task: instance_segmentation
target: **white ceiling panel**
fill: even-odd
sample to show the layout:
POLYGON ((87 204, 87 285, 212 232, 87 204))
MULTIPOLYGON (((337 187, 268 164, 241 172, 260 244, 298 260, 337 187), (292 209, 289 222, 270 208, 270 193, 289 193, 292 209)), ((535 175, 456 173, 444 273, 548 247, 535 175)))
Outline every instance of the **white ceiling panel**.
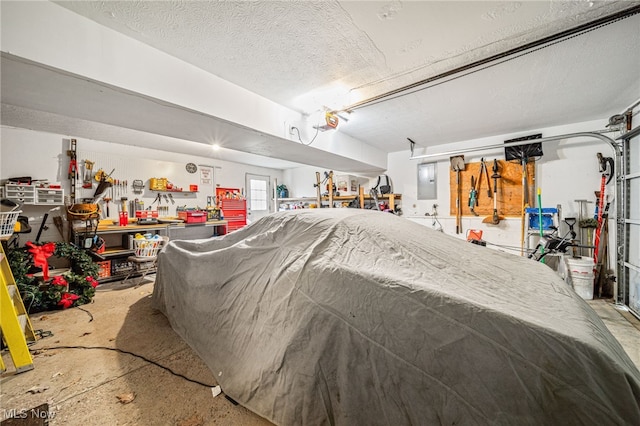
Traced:
MULTIPOLYGON (((407 136, 425 146, 609 117, 640 98, 640 14, 633 15, 523 54, 444 78, 438 76, 532 42, 628 10, 638 11, 640 1, 546 1, 223 1, 55 1, 58 5, 294 110, 307 113, 324 107, 335 109, 367 103, 355 108, 348 122, 342 121, 338 130, 388 153, 408 148, 407 136), (389 98, 384 94, 429 79, 435 80, 389 98), (381 96, 380 102, 365 102, 381 96)), ((248 144, 247 138, 235 133, 226 147, 256 154, 279 152, 267 140, 248 144)), ((149 120, 133 130, 192 140, 199 138, 197 127, 179 134, 168 134, 161 120, 149 120)), ((111 126, 124 124, 125 116, 117 119, 86 107, 77 119, 111 126)), ((2 103, 16 106, 20 112, 48 101, 32 91, 33 99, 12 100, 3 94, 2 103)), ((285 149, 281 158, 297 163, 302 155, 295 149, 285 149)), ((65 111, 52 111, 41 105, 41 110, 65 117, 65 111)), ((20 113, 13 114, 13 125, 20 126, 20 113)), ((3 87, 13 83, 3 76, 3 87)), ((50 92, 42 87, 42 97, 50 92)), ((283 139, 271 142, 282 145, 283 139)))

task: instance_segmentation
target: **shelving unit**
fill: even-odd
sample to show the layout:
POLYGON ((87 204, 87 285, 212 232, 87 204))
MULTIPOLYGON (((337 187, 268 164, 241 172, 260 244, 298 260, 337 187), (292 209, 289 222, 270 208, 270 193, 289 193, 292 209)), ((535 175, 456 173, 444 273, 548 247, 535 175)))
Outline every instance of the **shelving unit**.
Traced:
POLYGON ((5 197, 10 200, 21 204, 30 205, 60 205, 64 204, 64 189, 56 188, 38 187, 34 185, 10 184, 5 184, 5 197))
MULTIPOLYGON (((105 250, 101 253, 90 252, 96 262, 102 265, 109 264, 109 270, 102 273, 98 280, 100 282, 107 282, 121 279, 134 269, 134 265, 126 259, 134 253, 133 239, 136 233, 149 233, 158 234, 165 237, 168 233, 168 224, 161 224, 157 225, 99 226, 95 234, 105 240, 105 250)), ((80 240, 85 234, 83 228, 77 228, 73 230, 72 236, 74 243, 81 247, 83 246, 80 240)))
MULTIPOLYGON (((139 225, 133 224, 125 226, 112 225, 98 226, 95 234, 105 240, 105 250, 101 253, 90 252, 97 263, 104 267, 108 264, 108 270, 102 271, 98 281, 103 282, 115 281, 123 278, 134 268, 126 258, 134 253, 134 246, 133 239, 136 233, 146 234, 151 233, 169 237, 169 239, 197 239, 226 234, 228 224, 227 220, 214 220, 196 224, 174 223, 167 223, 152 225, 139 225)), ((86 237, 85 228, 77 227, 72 229, 72 241, 81 248, 83 245, 81 240, 86 237)))
POLYGON ((35 187, 31 185, 6 184, 5 186, 6 198, 12 201, 24 204, 35 204, 36 199, 35 196, 35 187))
MULTIPOLYGON (((277 191, 274 191, 274 211, 280 211, 280 205, 287 203, 295 203, 299 202, 305 204, 305 208, 307 208, 309 204, 313 203, 319 206, 327 205, 329 208, 335 207, 335 202, 350 202, 359 197, 360 208, 365 208, 365 202, 374 200, 372 196, 364 194, 364 188, 360 187, 359 191, 359 195, 337 196, 308 197, 297 197, 279 198, 277 195, 277 191)), ((386 201, 390 210, 395 211, 396 204, 400 201, 402 197, 401 194, 385 194, 383 195, 378 195, 377 197, 379 201, 386 201)))
POLYGON ((151 189, 150 191, 156 192, 178 194, 182 193, 183 194, 195 194, 199 192, 200 191, 188 191, 170 190, 157 190, 151 189))

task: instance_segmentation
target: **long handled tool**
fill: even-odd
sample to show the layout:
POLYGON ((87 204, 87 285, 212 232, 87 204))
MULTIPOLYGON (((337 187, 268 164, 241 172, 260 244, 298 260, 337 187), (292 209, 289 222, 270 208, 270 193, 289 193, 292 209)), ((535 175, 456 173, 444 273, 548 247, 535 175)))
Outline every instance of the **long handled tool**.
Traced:
POLYGON ((456 234, 462 233, 461 214, 461 199, 462 197, 461 192, 460 171, 463 171, 465 169, 464 156, 455 156, 450 158, 452 170, 456 172, 456 234))
POLYGON ((525 224, 526 210, 529 206, 528 181, 527 168, 527 164, 528 160, 524 157, 521 159, 522 171, 522 189, 521 222, 521 250, 520 255, 524 257, 525 233, 525 224))
POLYGON ((499 224, 501 220, 504 220, 504 218, 498 215, 497 204, 497 180, 501 178, 500 174, 498 173, 499 167, 498 169, 498 164, 496 159, 494 159, 493 169, 493 173, 491 177, 493 180, 493 199, 494 203, 493 212, 492 216, 488 216, 483 219, 483 223, 490 223, 495 225, 499 224))
POLYGON ((316 189, 317 195, 316 194, 318 208, 322 208, 321 191, 321 177, 320 172, 316 172, 316 184, 313 185, 316 189))
POLYGON ((603 226, 602 227, 603 219, 603 210, 604 206, 606 185, 610 182, 613 176, 614 160, 609 157, 603 157, 601 153, 597 153, 597 155, 600 167, 601 177, 601 187, 599 197, 597 222, 598 220, 598 225, 596 229, 594 241, 594 249, 593 256, 595 265, 598 265, 598 258, 600 243, 600 238, 603 226))
POLYGON ((483 174, 483 170, 486 177, 487 185, 488 189, 487 190, 487 195, 490 199, 492 196, 491 185, 489 173, 484 158, 481 158, 481 162, 479 174, 477 181, 477 195, 479 199, 479 197, 480 192, 481 188, 481 183, 483 174))
MULTIPOLYGON (((537 191, 538 213, 539 228, 540 240, 542 241, 543 235, 544 237, 543 224, 542 203, 541 192, 541 188, 538 188, 537 191)), ((540 244, 541 257, 540 258, 541 263, 545 263, 544 254, 544 244, 540 244)))

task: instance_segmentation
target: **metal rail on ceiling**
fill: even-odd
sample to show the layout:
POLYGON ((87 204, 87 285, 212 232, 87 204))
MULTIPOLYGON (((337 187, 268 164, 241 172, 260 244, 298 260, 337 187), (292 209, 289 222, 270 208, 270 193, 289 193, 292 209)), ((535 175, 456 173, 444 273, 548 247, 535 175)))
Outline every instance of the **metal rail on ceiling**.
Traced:
POLYGON ((620 154, 620 145, 613 139, 600 133, 592 132, 580 132, 575 133, 546 137, 532 140, 519 141, 475 147, 465 148, 446 152, 426 154, 414 155, 414 144, 411 140, 411 153, 410 160, 421 159, 433 159, 441 157, 449 157, 455 155, 471 152, 483 151, 493 149, 524 145, 534 143, 539 143, 579 137, 592 137, 608 144, 613 149, 616 161, 620 154))
POLYGON ((339 112, 351 112, 367 106, 376 104, 397 96, 402 96, 412 89, 420 90, 419 88, 435 81, 439 80, 472 70, 476 68, 518 55, 533 49, 546 47, 545 45, 580 35, 581 34, 612 23, 635 15, 640 13, 640 4, 624 10, 580 25, 523 45, 456 68, 439 74, 360 101, 345 107, 340 110, 330 111, 335 114, 339 112))

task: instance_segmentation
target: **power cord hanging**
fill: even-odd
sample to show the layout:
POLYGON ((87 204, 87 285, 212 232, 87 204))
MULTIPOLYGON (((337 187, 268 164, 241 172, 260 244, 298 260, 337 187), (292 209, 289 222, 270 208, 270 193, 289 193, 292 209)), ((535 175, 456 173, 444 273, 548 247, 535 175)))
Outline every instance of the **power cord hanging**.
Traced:
POLYGON ((432 228, 433 228, 437 231, 445 233, 444 232, 443 227, 441 223, 439 222, 438 217, 437 209, 438 205, 437 204, 433 204, 432 208, 432 212, 431 214, 427 213, 424 215, 433 217, 432 218, 432 228), (436 229, 436 225, 437 223, 438 227, 436 229))
POLYGON ((316 133, 312 139, 308 143, 304 143, 301 138, 300 132, 298 128, 294 126, 291 127, 291 132, 295 131, 297 133, 297 137, 300 143, 306 146, 308 146, 312 144, 315 140, 319 133, 319 125, 317 125, 316 128, 316 133))
MULTIPOLYGON (((72 349, 91 349, 108 350, 130 355, 143 360, 160 368, 178 377, 185 379, 186 381, 194 383, 208 388, 212 388, 217 385, 207 384, 187 377, 181 374, 174 371, 170 368, 162 365, 143 356, 135 353, 117 348, 106 347, 102 346, 53 346, 37 349, 38 351, 45 350, 72 349)), ((32 353, 36 350, 31 350, 32 353)))

